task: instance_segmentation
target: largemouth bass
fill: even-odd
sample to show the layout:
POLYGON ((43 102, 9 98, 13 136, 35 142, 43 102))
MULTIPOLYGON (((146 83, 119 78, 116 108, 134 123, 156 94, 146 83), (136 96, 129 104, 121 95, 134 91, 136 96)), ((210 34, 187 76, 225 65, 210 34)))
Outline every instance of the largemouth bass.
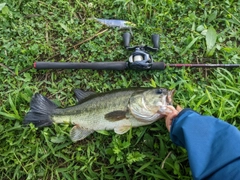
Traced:
POLYGON ((37 127, 51 126, 54 123, 70 123, 74 125, 70 132, 70 137, 74 143, 75 142, 83 139, 95 131, 104 130, 113 130, 118 134, 126 133, 131 127, 135 127, 148 125, 162 118, 165 110, 166 105, 172 105, 172 101, 174 90, 169 90, 162 88, 139 88, 133 89, 117 90, 105 93, 96 93, 79 90, 75 90, 75 94, 79 102, 77 105, 65 108, 59 108, 51 101, 45 97, 39 94, 34 95, 30 103, 30 110, 26 115, 22 124, 26 125, 32 123, 37 127))

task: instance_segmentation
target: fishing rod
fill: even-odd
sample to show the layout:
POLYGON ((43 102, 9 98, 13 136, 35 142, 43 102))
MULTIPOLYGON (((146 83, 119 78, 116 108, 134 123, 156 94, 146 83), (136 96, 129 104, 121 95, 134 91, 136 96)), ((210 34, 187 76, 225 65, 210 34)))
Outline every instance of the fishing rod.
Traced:
POLYGON ((240 67, 240 64, 166 64, 163 62, 153 62, 153 60, 152 56, 148 53, 148 51, 157 52, 159 49, 159 35, 155 34, 152 35, 152 39, 153 47, 147 46, 137 46, 131 47, 129 46, 131 38, 131 34, 127 32, 123 34, 123 39, 124 45, 127 50, 133 51, 127 62, 123 61, 111 62, 100 62, 84 63, 62 62, 35 62, 32 66, 36 69, 80 69, 103 70, 125 70, 129 69, 148 70, 163 70, 168 67, 175 67, 182 68, 180 67, 203 68, 215 68, 219 67, 228 68, 240 67))
POLYGON ((179 68, 184 67, 188 67, 195 68, 193 67, 200 68, 215 68, 219 67, 226 68, 233 68, 240 67, 240 64, 166 64, 163 62, 153 62, 150 66, 150 68, 143 68, 150 65, 148 64, 144 65, 144 67, 140 68, 142 67, 133 68, 133 66, 129 66, 128 62, 120 61, 118 62, 104 62, 84 63, 80 63, 60 62, 35 62, 34 64, 34 68, 37 69, 82 69, 101 70, 118 70, 137 69, 144 70, 148 69, 153 70, 163 70, 168 67, 175 67, 179 68))

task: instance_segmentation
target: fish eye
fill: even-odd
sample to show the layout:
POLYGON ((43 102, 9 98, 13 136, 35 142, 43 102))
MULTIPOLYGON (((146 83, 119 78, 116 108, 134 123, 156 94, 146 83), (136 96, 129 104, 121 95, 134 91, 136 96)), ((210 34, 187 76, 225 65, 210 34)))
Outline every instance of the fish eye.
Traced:
POLYGON ((162 89, 157 89, 156 92, 158 94, 162 94, 162 92, 163 94, 162 89))

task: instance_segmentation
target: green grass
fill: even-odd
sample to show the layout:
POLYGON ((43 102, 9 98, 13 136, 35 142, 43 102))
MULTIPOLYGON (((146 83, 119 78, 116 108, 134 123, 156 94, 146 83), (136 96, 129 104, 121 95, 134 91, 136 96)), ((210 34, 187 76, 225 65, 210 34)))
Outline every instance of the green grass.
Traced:
POLYGON ((8 0, 0 4, 0 98, 0 143, 0 179, 168 179, 191 179, 191 173, 187 158, 186 150, 176 146, 172 143, 163 121, 158 122, 146 127, 136 128, 124 135, 117 135, 110 131, 106 134, 95 133, 80 142, 72 143, 68 136, 70 125, 58 125, 41 129, 33 127, 22 127, 22 121, 24 116, 29 109, 29 103, 33 93, 40 92, 56 102, 59 106, 64 107, 74 105, 73 89, 78 88, 99 92, 105 92, 110 90, 135 86, 153 87, 158 86, 176 89, 174 101, 184 107, 189 107, 203 114, 217 116, 240 128, 240 69, 181 69, 169 68, 164 71, 125 71, 121 72, 111 71, 69 70, 44 70, 38 71, 31 68, 34 61, 85 62, 118 61, 126 61, 131 54, 124 49, 122 42, 122 35, 125 30, 109 29, 100 35, 96 35, 108 28, 90 19, 91 17, 125 19, 137 24, 137 28, 133 29, 134 37, 130 45, 151 44, 151 34, 156 33, 160 35, 160 51, 152 54, 155 61, 163 61, 167 63, 240 63, 240 30, 240 3, 232 0, 218 1, 200 1, 196 0, 186 1, 159 0, 140 1, 118 0, 113 1, 101 0, 86 1, 48 0, 44 1, 28 0, 8 0), (86 41, 90 37, 95 37, 90 40, 86 41))

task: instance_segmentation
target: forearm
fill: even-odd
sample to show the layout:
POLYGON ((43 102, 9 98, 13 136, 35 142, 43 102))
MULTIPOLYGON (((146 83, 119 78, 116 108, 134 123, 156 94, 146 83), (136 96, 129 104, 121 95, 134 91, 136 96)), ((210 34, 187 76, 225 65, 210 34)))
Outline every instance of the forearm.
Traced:
MULTIPOLYGON (((240 134, 239 130, 235 127, 221 120, 214 117, 208 116, 203 116, 190 109, 183 109, 173 121, 170 132, 172 141, 176 144, 183 147, 187 149, 188 153, 189 161, 194 178, 197 179, 208 178, 214 174, 225 172, 224 168, 231 163, 231 165, 226 169, 234 170, 234 166, 238 166, 237 171, 239 171, 240 163, 240 134)), ((240 171, 238 175, 240 176, 240 171)))

